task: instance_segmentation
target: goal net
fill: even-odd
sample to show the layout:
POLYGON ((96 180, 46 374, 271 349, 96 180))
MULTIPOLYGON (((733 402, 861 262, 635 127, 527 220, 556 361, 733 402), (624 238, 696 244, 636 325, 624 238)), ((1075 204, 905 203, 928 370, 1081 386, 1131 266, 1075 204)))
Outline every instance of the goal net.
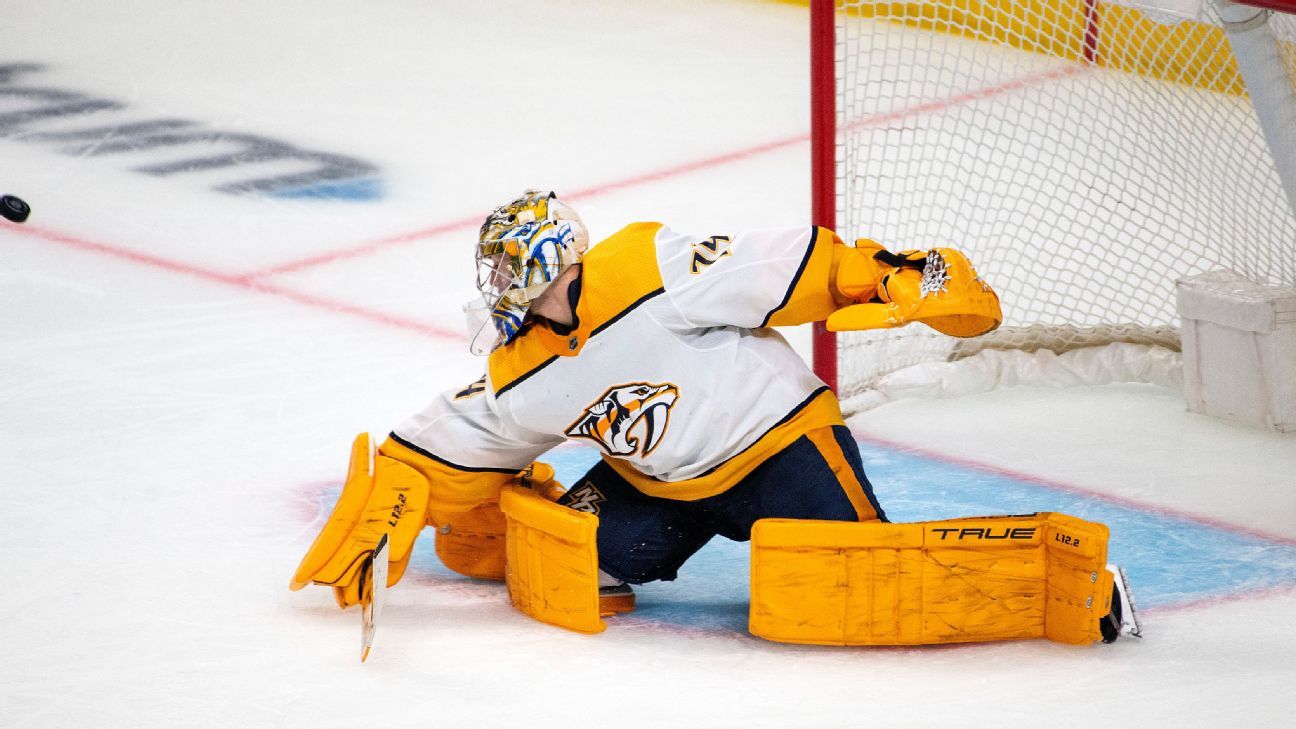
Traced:
MULTIPOLYGON (((900 368, 961 359, 986 350, 1061 352, 1117 342, 1179 347, 1174 280, 1185 275, 1224 267, 1263 284, 1296 283, 1296 215, 1269 146, 1214 0, 1151 0, 1144 2, 1085 0, 947 0, 884 2, 837 1, 830 34, 816 39, 816 160, 832 172, 816 171, 816 222, 834 227, 845 240, 869 237, 894 250, 947 246, 962 249, 1003 300, 1004 324, 992 335, 963 341, 943 336, 919 324, 896 330, 816 335, 816 370, 834 382, 848 411, 877 400, 862 396, 900 368)), ((1266 20, 1277 53, 1266 78, 1290 99, 1296 71, 1296 16, 1275 12, 1266 20)), ((812 6, 822 23, 826 9, 812 6)))

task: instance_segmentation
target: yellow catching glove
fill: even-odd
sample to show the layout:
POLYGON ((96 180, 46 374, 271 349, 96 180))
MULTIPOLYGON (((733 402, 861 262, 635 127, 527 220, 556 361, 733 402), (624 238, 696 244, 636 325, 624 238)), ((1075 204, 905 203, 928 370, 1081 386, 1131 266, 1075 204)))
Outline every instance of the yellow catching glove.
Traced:
POLYGON ((333 587, 338 605, 344 608, 360 603, 359 571, 364 558, 371 554, 384 533, 389 534, 389 559, 388 586, 396 585, 407 566, 414 542, 424 525, 429 489, 427 478, 408 465, 383 455, 374 455, 368 433, 361 433, 353 442, 347 477, 343 490, 326 524, 301 562, 290 584, 290 589, 299 590, 311 583, 333 587))
POLYGON ((830 331, 842 331, 900 327, 916 320, 950 336, 971 337, 991 332, 1003 321, 998 296, 979 276, 962 252, 951 248, 938 248, 927 251, 906 250, 898 254, 889 253, 874 241, 860 239, 854 249, 846 249, 836 266, 835 286, 843 296, 861 303, 844 307, 827 317, 826 326, 830 331))

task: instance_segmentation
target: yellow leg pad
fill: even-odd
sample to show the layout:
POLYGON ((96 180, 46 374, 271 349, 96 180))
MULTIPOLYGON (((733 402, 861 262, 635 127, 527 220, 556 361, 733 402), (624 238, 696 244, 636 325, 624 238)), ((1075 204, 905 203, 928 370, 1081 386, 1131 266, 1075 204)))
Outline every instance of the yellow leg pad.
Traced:
POLYGON ((507 521, 506 544, 507 565, 505 578, 512 604, 518 610, 540 621, 580 632, 599 633, 606 627, 599 614, 598 563, 595 538, 599 519, 594 515, 575 511, 554 503, 526 488, 508 486, 501 491, 500 506, 507 521))
POLYGON ((977 518, 909 524, 859 523, 771 519, 757 521, 752 536, 750 632, 760 637, 779 642, 837 645, 913 645, 1046 637, 1064 643, 1086 644, 1100 640, 1099 619, 1110 611, 1111 575, 1105 570, 1108 527, 1054 512, 1026 516, 977 518))
POLYGON ((497 500, 492 499, 466 513, 454 515, 437 529, 435 541, 436 552, 442 563, 450 569, 466 576, 483 579, 503 580, 505 576, 505 544, 506 522, 497 500))

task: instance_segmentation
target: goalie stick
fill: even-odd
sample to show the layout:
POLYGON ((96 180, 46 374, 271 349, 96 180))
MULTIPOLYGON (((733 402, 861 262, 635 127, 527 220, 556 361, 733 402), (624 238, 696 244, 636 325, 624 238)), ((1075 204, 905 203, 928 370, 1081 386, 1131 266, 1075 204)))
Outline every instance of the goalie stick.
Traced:
POLYGON ((369 557, 367 557, 361 569, 361 583, 360 590, 362 610, 362 634, 361 661, 365 662, 371 650, 376 629, 376 625, 382 609, 386 590, 389 564, 388 535, 384 534, 369 557))

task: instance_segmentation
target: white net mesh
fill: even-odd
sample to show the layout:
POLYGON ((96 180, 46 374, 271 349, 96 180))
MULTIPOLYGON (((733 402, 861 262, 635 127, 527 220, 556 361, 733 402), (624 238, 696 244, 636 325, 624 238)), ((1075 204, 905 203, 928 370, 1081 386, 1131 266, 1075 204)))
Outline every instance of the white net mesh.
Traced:
MULTIPOLYGON (((1178 348, 1174 280, 1186 274, 1226 267, 1260 282, 1296 284, 1296 222, 1214 12, 1207 7, 1201 22, 1162 24, 1135 10, 1079 0, 940 0, 931 2, 846 2, 837 15, 838 145, 837 226, 844 238, 871 237, 893 250, 950 246, 962 249, 1000 294, 1006 321, 996 334, 973 340, 952 340, 923 327, 838 335, 839 393, 847 400, 890 371, 920 363, 961 357, 987 347, 1064 350, 1116 341, 1156 343, 1178 348)), ((1296 77, 1296 18, 1277 16, 1271 27, 1282 40, 1289 73, 1296 77)))

